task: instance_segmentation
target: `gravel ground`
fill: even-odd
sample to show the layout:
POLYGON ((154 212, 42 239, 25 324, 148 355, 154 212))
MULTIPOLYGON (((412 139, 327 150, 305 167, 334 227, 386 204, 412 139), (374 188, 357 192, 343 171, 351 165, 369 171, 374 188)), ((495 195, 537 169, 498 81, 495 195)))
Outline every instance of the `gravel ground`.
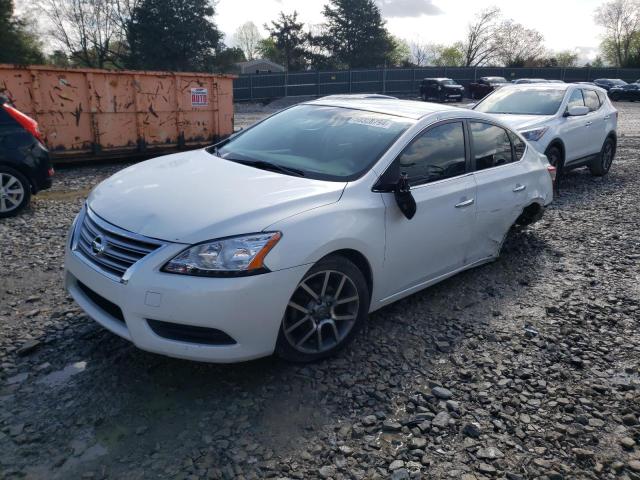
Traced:
POLYGON ((539 224, 511 233, 499 261, 462 274, 375 313, 356 341, 336 358, 303 367, 271 359, 230 366, 203 365, 144 353, 104 330, 81 313, 62 289, 63 246, 68 227, 90 188, 125 164, 61 169, 53 189, 38 196, 27 213, 0 223, 0 478, 66 479, 221 478, 485 479, 640 478, 640 334, 638 327, 640 300, 640 224, 639 106, 617 103, 621 111, 619 154, 608 177, 593 178, 584 170, 570 172, 559 197, 539 224))

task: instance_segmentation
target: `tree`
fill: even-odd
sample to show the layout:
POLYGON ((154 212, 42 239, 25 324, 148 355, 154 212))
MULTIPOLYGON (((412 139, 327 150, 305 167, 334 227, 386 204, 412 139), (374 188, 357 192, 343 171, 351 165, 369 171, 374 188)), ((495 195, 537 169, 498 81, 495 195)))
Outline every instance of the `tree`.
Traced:
POLYGON ((561 67, 568 68, 577 66, 579 56, 578 54, 569 50, 557 52, 554 57, 556 61, 556 66, 561 67))
POLYGON ((257 52, 260 57, 264 59, 267 59, 279 64, 284 64, 284 55, 277 46, 275 41, 272 37, 268 37, 259 41, 257 48, 257 52))
POLYGON ((50 34, 54 40, 67 54, 74 63, 83 66, 102 68, 111 65, 121 66, 124 55, 126 44, 124 40, 125 34, 119 13, 122 6, 124 10, 124 2, 121 6, 118 0, 41 0, 40 4, 50 26, 50 34))
POLYGON ((475 67, 484 65, 489 63, 496 58, 498 51, 498 45, 496 42, 496 35, 500 27, 500 20, 501 12, 498 7, 493 7, 480 11, 476 16, 476 20, 468 25, 466 37, 462 45, 462 49, 464 58, 463 65, 469 67, 475 67))
POLYGON ((495 51, 495 59, 505 66, 509 67, 524 66, 528 64, 533 64, 543 58, 545 53, 544 38, 541 33, 533 29, 529 29, 522 25, 511 20, 505 20, 499 26, 497 31, 494 35, 495 51))
POLYGON ((262 39, 259 31, 257 27, 254 23, 249 21, 240 26, 236 31, 234 35, 234 44, 242 50, 247 60, 253 60, 258 52, 258 47, 261 40, 262 39))
POLYGON ((339 62, 349 68, 382 66, 388 61, 390 52, 394 50, 394 44, 386 28, 378 6, 374 0, 330 0, 329 4, 324 6, 323 13, 326 20, 325 26, 326 32, 318 41, 323 45, 327 52, 339 62))
POLYGON ((247 60, 244 51, 238 47, 234 47, 230 48, 226 48, 220 51, 216 57, 211 59, 211 63, 209 69, 227 73, 237 72, 239 70, 236 64, 247 60))
POLYGON ((402 67, 406 67, 411 66, 411 50, 409 44, 405 40, 391 35, 390 39, 392 44, 392 48, 389 52, 387 62, 389 66, 402 67))
POLYGON ((636 0, 612 0, 598 8, 595 13, 595 22, 606 30, 605 37, 602 46, 603 54, 607 60, 617 67, 628 67, 632 66, 639 53, 636 49, 637 37, 640 30, 640 2, 636 0))
POLYGON ((441 45, 428 43, 414 42, 410 44, 411 56, 411 63, 416 66, 420 67, 434 65, 435 60, 439 55, 444 47, 441 45))
POLYGON ((298 21, 298 15, 296 10, 290 15, 280 12, 278 19, 271 22, 271 26, 265 25, 277 49, 281 52, 286 70, 299 70, 304 68, 306 64, 306 45, 309 39, 309 35, 304 30, 304 23, 298 21))
POLYGON ((433 62, 435 66, 443 66, 460 67, 465 65, 467 59, 465 55, 464 45, 460 43, 458 43, 448 46, 438 46, 436 56, 433 62))
POLYGON ((214 9, 209 0, 144 0, 134 9, 132 18, 128 25, 128 38, 130 49, 129 65, 135 68, 183 71, 201 71, 209 69, 214 62, 215 54, 223 49, 220 32, 212 20, 214 9))
POLYGON ((12 0, 0 0, 0 63, 32 64, 44 62, 44 56, 42 52, 41 45, 37 38, 29 29, 26 21, 18 18, 14 16, 14 6, 12 0))

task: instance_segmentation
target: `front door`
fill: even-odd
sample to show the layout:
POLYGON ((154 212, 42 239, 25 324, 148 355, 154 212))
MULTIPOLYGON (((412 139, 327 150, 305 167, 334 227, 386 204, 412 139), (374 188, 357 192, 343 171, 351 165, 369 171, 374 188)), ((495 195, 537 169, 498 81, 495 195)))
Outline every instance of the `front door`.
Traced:
MULTIPOLYGON (((571 116, 563 118, 564 124, 562 128, 563 132, 563 139, 565 146, 565 165, 568 165, 577 160, 585 156, 588 149, 586 145, 589 140, 589 115, 583 116, 571 116)), ((573 106, 585 106, 583 94, 581 89, 575 89, 571 94, 566 108, 573 106)))
POLYGON ((412 186, 411 190, 417 205, 417 212, 411 220, 407 219, 398 208, 393 194, 383 194, 386 207, 386 241, 384 274, 380 280, 386 297, 400 296, 413 288, 418 287, 463 267, 467 262, 467 250, 472 237, 475 220, 475 182, 469 167, 463 121, 450 121, 430 127, 411 142, 390 168, 407 174, 412 186))

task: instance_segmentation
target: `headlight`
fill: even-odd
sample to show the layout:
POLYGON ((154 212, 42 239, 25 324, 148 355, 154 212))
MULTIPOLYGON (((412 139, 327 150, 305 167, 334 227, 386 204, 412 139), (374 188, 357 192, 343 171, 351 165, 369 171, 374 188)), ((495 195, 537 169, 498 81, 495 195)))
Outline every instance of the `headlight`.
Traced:
POLYGON ((263 262, 265 257, 283 235, 279 232, 269 232, 267 233, 259 233, 210 241, 193 246, 185 250, 163 266, 162 271, 170 273, 199 276, 238 276, 256 274, 268 271, 263 262))
POLYGON ((548 129, 548 127, 544 127, 542 128, 534 129, 520 132, 524 137, 526 139, 530 141, 537 141, 541 139, 548 129))

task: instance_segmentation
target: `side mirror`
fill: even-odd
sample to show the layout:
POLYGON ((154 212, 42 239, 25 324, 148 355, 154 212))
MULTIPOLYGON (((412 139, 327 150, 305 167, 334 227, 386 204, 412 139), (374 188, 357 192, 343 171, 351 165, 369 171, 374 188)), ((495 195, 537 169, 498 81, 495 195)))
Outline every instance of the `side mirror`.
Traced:
POLYGON ((578 116, 582 116, 587 115, 590 111, 588 107, 584 106, 570 106, 567 110, 565 114, 566 117, 578 116))
POLYGON ((394 195, 399 208, 408 220, 412 219, 416 213, 417 207, 415 200, 411 192, 407 173, 402 173, 399 178, 395 188, 394 195))

